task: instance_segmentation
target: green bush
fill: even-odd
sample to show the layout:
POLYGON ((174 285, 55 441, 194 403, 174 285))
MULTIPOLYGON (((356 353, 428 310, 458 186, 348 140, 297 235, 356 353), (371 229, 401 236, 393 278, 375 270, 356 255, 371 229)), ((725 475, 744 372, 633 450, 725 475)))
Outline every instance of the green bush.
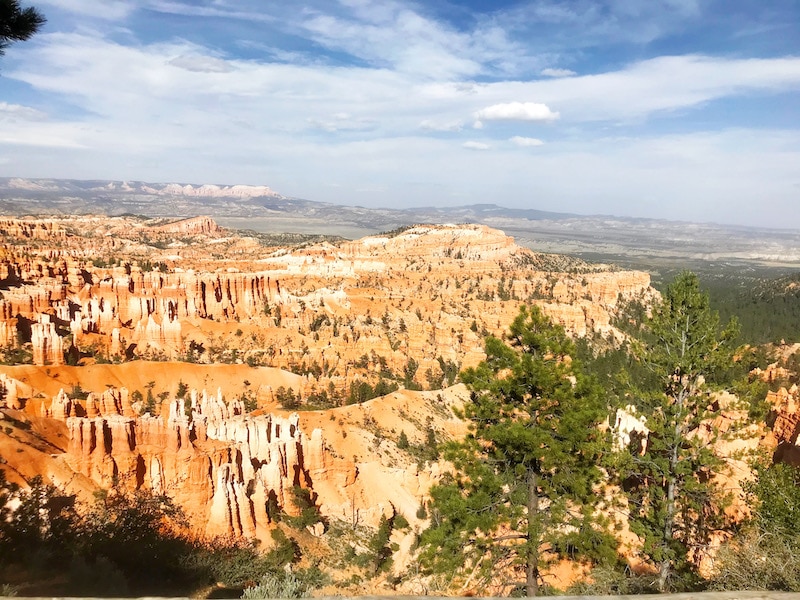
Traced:
MULTIPOLYGON (((280 529, 272 530, 273 546, 269 552, 258 552, 257 543, 237 538, 221 538, 200 542, 187 535, 185 517, 167 496, 141 490, 131 492, 120 486, 96 493, 94 502, 88 506, 35 477, 27 490, 6 480, 4 471, 0 470, 0 564, 5 572, 22 573, 38 586, 43 579, 48 595, 94 596, 149 595, 186 595, 213 583, 240 589, 249 582, 260 581, 268 574, 283 581, 284 568, 301 560, 299 544, 280 529)), ((302 508, 301 520, 317 522, 319 517, 308 490, 297 488, 294 495, 302 508)), ((296 572, 304 590, 323 585, 326 577, 317 567, 296 572)), ((299 589, 287 578, 285 590, 299 589)))
POLYGON ((408 528, 410 525, 407 519, 401 514, 397 514, 394 518, 392 524, 394 528, 400 530, 408 528))
POLYGON ((402 430, 398 439, 397 446, 399 449, 404 450, 409 449, 410 445, 406 432, 402 430))
POLYGON ((297 529, 302 529, 308 526, 313 525, 320 521, 320 516, 318 510, 313 501, 310 490, 295 485, 292 489, 295 504, 300 510, 299 516, 284 517, 285 521, 291 526, 297 529))
POLYGON ((654 574, 637 574, 632 572, 627 568, 622 568, 618 565, 604 564, 598 564, 590 572, 588 576, 570 586, 565 592, 570 595, 592 596, 627 595, 653 594, 658 592, 658 583, 654 574))
POLYGON ((224 585, 231 588, 242 587, 248 582, 257 581, 269 567, 263 553, 259 553, 255 543, 231 538, 218 538, 200 545, 183 560, 185 568, 196 573, 202 578, 206 573, 210 582, 224 585))

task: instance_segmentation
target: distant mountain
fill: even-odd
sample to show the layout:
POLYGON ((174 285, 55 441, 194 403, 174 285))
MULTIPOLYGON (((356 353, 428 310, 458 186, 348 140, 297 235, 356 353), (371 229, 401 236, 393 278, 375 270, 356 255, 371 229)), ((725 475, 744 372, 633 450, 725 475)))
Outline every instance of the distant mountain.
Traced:
POLYGON ((169 183, 150 183, 139 181, 120 181, 57 179, 28 179, 0 177, 0 214, 16 215, 33 214, 100 214, 113 216, 129 213, 151 217, 190 217, 206 215, 216 218, 232 218, 255 219, 289 215, 297 219, 321 219, 328 223, 380 231, 416 223, 480 223, 493 218, 537 220, 570 218, 578 216, 531 209, 511 209, 493 204, 475 204, 470 206, 381 209, 340 205, 286 197, 266 186, 169 183))
POLYGON ((746 227, 596 215, 586 216, 533 209, 508 208, 489 203, 450 207, 424 207, 397 209, 340 205, 286 197, 266 186, 165 183, 130 181, 0 178, 0 214, 21 215, 131 214, 153 217, 184 218, 207 215, 225 227, 268 233, 326 234, 352 238, 420 223, 477 223, 500 229, 515 237, 518 243, 538 251, 575 255, 591 260, 616 262, 634 267, 650 265, 679 265, 683 268, 696 268, 697 264, 751 264, 792 269, 800 267, 800 231, 760 229, 746 227))
POLYGON ((215 198, 234 198, 283 197, 266 186, 233 185, 223 186, 212 184, 195 185, 178 183, 156 184, 134 181, 73 180, 6 178, 0 178, 0 190, 11 194, 16 193, 70 193, 102 195, 112 193, 139 195, 172 196, 215 198))
POLYGON ((131 213, 154 217, 170 216, 179 217, 199 216, 253 218, 273 216, 277 213, 310 218, 323 218, 330 222, 381 230, 422 222, 482 222, 492 218, 538 220, 577 217, 573 215, 530 209, 508 209, 491 203, 456 207, 428 207, 404 209, 380 209, 338 205, 286 197, 266 186, 165 183, 130 181, 0 178, 0 214, 20 215, 27 214, 93 214, 116 215, 131 213))

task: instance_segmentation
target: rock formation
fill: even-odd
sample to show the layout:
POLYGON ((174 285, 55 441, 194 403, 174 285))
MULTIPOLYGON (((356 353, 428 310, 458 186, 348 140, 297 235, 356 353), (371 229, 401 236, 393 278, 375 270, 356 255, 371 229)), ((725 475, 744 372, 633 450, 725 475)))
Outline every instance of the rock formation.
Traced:
MULTIPOLYGON (((463 425, 450 415, 449 406, 464 399, 465 389, 445 390, 446 374, 482 361, 485 334, 502 335, 523 303, 535 303, 573 334, 624 338, 613 324, 621 302, 632 299, 647 301, 654 295, 647 273, 616 271, 572 259, 539 254, 520 247, 503 232, 478 225, 415 226, 402 231, 345 242, 276 249, 222 230, 206 217, 154 224, 126 217, 82 217, 48 221, 0 219, 0 348, 29 353, 40 371, 27 371, 23 389, 15 374, 1 381, 6 406, 24 409, 62 434, 43 461, 66 482, 72 475, 84 486, 106 487, 115 482, 169 493, 206 535, 238 535, 268 540, 276 510, 296 513, 296 487, 310 489, 326 517, 377 525, 381 517, 399 513, 418 526, 417 510, 441 472, 437 464, 423 470, 384 438, 401 429, 421 444, 426 423, 444 437, 463 434, 463 425), (400 391, 375 401, 346 406, 347 396, 377 384, 431 388, 424 392, 400 391), (287 391, 331 410, 279 415, 274 410, 287 391), (185 360, 179 370, 162 371, 155 361, 125 389, 123 367, 148 360, 185 360), (204 381, 217 363, 242 364, 236 380, 227 380, 220 391, 204 381), (210 370, 196 376, 189 392, 178 399, 175 387, 190 362, 210 370), (103 381, 86 381, 90 373, 103 373, 103 381), (260 409, 248 414, 245 401, 260 409), (149 380, 165 394, 154 394, 149 380), (60 367, 65 360, 79 367, 60 367)), ((204 188, 181 188, 188 195, 265 195, 269 190, 204 188)))
POLYGON ((43 415, 66 423, 69 434, 69 446, 63 458, 74 471, 87 477, 103 488, 117 481, 135 488, 143 487, 169 493, 198 522, 207 523, 204 533, 212 536, 233 535, 267 540, 272 517, 268 514, 269 503, 291 514, 295 511, 293 488, 312 486, 309 472, 324 473, 326 452, 320 430, 314 430, 309 438, 301 431, 297 414, 284 418, 272 415, 247 417, 239 400, 225 402, 220 390, 215 396, 192 391, 189 398, 174 398, 166 403, 160 416, 134 415, 127 390, 111 388, 101 394, 91 394, 83 401, 72 399, 62 390, 43 409, 43 415))
POLYGON ((59 365, 63 363, 63 339, 57 333, 55 323, 52 322, 49 315, 45 314, 39 314, 39 322, 31 325, 31 343, 33 351, 33 363, 39 365, 49 364, 54 365, 59 365))
POLYGON ((3 373, 0 373, 0 407, 5 407, 16 410, 22 408, 22 403, 20 402, 19 395, 18 382, 12 378, 3 373))
POLYGON ((210 235, 220 232, 219 226, 209 217, 203 216, 199 216, 170 223, 152 228, 153 232, 168 233, 172 233, 186 235, 210 235))
POLYGON ((578 336, 593 332, 615 340, 624 337, 612 324, 621 300, 652 298, 647 273, 612 271, 570 259, 538 254, 518 246, 502 232, 478 225, 416 226, 392 235, 373 236, 337 245, 325 243, 303 248, 266 251, 220 231, 210 218, 200 217, 152 227, 130 218, 88 218, 46 222, 45 231, 72 231, 55 250, 28 241, 27 235, 38 230, 35 221, 6 219, 3 231, 14 244, 5 246, 2 268, 7 288, 0 299, 0 349, 27 343, 24 324, 32 322, 30 342, 36 364, 60 364, 59 354, 68 349, 73 360, 188 357, 203 362, 243 362, 264 364, 313 375, 301 394, 317 394, 333 385, 339 395, 347 394, 351 384, 366 381, 375 384, 381 373, 401 373, 412 356, 418 365, 418 381, 440 372, 441 359, 465 367, 481 361, 484 333, 501 335, 522 302, 537 302, 550 317, 578 336), (221 257, 209 269, 208 250, 221 257), (71 334, 73 350, 63 339, 71 334), (554 267, 571 270, 554 275, 554 267))
POLYGON ((255 186, 243 185, 221 186, 210 184, 206 184, 197 186, 172 183, 159 188, 143 186, 143 191, 154 195, 175 196, 204 197, 215 197, 252 198, 265 196, 270 197, 279 197, 281 196, 267 186, 255 186))
POLYGON ((766 401, 774 412, 775 418, 772 433, 775 445, 786 444, 796 445, 800 431, 800 392, 797 385, 792 385, 789 389, 782 387, 774 392, 769 392, 766 401))

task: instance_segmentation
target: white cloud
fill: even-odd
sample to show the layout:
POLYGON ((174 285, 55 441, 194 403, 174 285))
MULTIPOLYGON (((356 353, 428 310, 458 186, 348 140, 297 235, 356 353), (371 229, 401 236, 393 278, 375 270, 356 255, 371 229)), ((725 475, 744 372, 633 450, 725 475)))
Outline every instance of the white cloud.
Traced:
POLYGON ((377 67, 394 69, 399 72, 413 74, 429 79, 473 78, 482 75, 498 76, 514 74, 541 65, 539 57, 528 52, 524 44, 513 40, 508 31, 490 22, 479 22, 473 30, 457 29, 444 21, 436 20, 411 3, 392 0, 373 0, 366 2, 318 3, 325 8, 304 11, 305 18, 287 15, 292 29, 328 49, 347 53, 377 67))
POLYGON ((445 28, 440 24, 422 17, 398 4, 390 3, 376 3, 375 8, 380 7, 384 13, 379 20, 366 21, 323 14, 315 14, 299 25, 314 41, 332 50, 343 51, 379 67, 389 67, 400 72, 418 74, 433 78, 445 78, 478 75, 482 70, 480 60, 467 50, 470 43, 468 36, 445 28))
POLYGON ((525 137, 519 136, 515 136, 509 139, 509 141, 518 146, 523 147, 534 147, 541 146, 545 143, 541 140, 536 138, 525 137))
POLYGON ((503 90, 507 93, 531 95, 551 105, 556 105, 573 120, 582 121, 643 119, 661 111, 672 111, 703 105, 713 100, 755 92, 780 91, 800 88, 800 57, 788 57, 768 59, 732 59, 693 55, 681 56, 665 56, 634 63, 620 70, 597 74, 522 83, 506 82, 498 84, 497 91, 503 90))
POLYGON ((18 146, 26 146, 40 148, 79 149, 87 147, 81 142, 81 128, 72 125, 35 122, 22 123, 17 121, 4 122, 4 126, 0 130, 0 145, 6 144, 11 148, 18 146))
POLYGON ((474 115, 477 120, 503 120, 526 121, 550 121, 557 120, 560 116, 558 112, 554 112, 546 104, 527 102, 511 102, 492 105, 478 111, 474 115))
MULTIPOLYGON (((266 184, 286 194, 341 203, 356 189, 385 190, 362 202, 403 207, 410 197, 422 204, 456 196, 468 203, 501 192, 504 204, 525 205, 533 188, 544 203, 564 198, 566 211, 626 213, 625 207, 666 217, 671 209, 683 218, 698 218, 704 205, 722 215, 728 200, 756 223, 796 212, 800 139, 796 133, 751 130, 725 135, 648 137, 648 119, 667 114, 689 129, 694 123, 679 120, 694 107, 712 108, 715 100, 788 91, 793 100, 800 89, 800 57, 750 59, 691 56, 660 57, 597 74, 532 80, 548 64, 565 64, 556 55, 528 66, 527 76, 503 77, 517 67, 510 63, 484 79, 471 74, 490 71, 514 47, 505 33, 484 24, 466 34, 412 13, 397 3, 349 1, 351 11, 365 11, 362 16, 307 13, 291 25, 293 34, 363 57, 355 67, 334 63, 319 54, 288 54, 280 61, 230 58, 215 47, 178 39, 151 43, 120 35, 128 46, 96 32, 41 33, 32 44, 19 44, 1 77, 24 82, 25 99, 4 94, 0 112, 0 154, 10 158, 1 170, 11 175, 197 181, 266 184), (495 120, 534 122, 555 120, 544 146, 527 153, 516 148, 538 145, 522 124, 488 127, 486 133, 469 132, 495 120), (598 139, 597 130, 634 131, 637 138, 598 139), (367 40, 350 40, 335 28, 340 23, 367 40), (466 131, 455 144, 453 136, 430 135, 426 131, 466 131), (786 146, 778 149, 771 139, 783 134, 786 146), (48 108, 46 115, 23 104, 48 108), (308 21, 323 29, 302 29, 308 21), (341 182, 336 191, 323 182, 341 182), (534 98, 538 103, 508 101, 534 98)), ((159 2, 163 9, 192 11, 189 4, 159 2)), ((225 13, 226 2, 215 2, 209 20, 225 13)), ((319 2, 320 10, 344 10, 340 4, 319 2)), ((551 18, 568 19, 570 15, 554 11, 551 18)))
POLYGON ((262 10, 241 11, 227 6, 222 2, 214 2, 209 6, 200 6, 193 2, 187 5, 181 2, 166 0, 145 0, 145 4, 148 9, 161 13, 183 15, 194 17, 203 17, 233 19, 237 19, 250 22, 271 23, 275 21, 275 17, 266 13, 262 10))
MULTIPOLYGON (((596 52, 601 51, 612 40, 616 43, 648 43, 685 28, 688 23, 696 23, 703 15, 696 0, 654 0, 645 2, 640 0, 538 0, 514 3, 513 7, 498 12, 493 20, 504 28, 515 30, 519 36, 527 36, 532 46, 541 46, 554 53, 573 53, 578 50, 589 48, 596 52)), ((718 17, 709 10, 705 18, 718 17)))
POLYGON ((16 104, 12 104, 5 102, 0 102, 0 121, 43 121, 47 119, 47 115, 41 111, 30 107, 16 104))
POLYGON ((556 78, 563 77, 569 77, 573 76, 577 74, 576 72, 568 69, 558 68, 545 68, 539 73, 543 76, 556 78))
POLYGON ((192 72, 219 73, 225 73, 234 70, 230 63, 222 59, 209 56, 202 56, 182 55, 169 61, 170 65, 176 66, 192 72))
POLYGON ((419 123, 419 128, 426 131, 449 132, 457 132, 463 130, 463 123, 461 120, 457 120, 445 122, 439 122, 434 120, 426 119, 419 123))
POLYGON ((333 114, 329 119, 309 118, 306 121, 314 128, 321 129, 328 132, 351 131, 363 131, 371 129, 376 126, 375 120, 367 118, 354 118, 348 113, 344 112, 333 114))

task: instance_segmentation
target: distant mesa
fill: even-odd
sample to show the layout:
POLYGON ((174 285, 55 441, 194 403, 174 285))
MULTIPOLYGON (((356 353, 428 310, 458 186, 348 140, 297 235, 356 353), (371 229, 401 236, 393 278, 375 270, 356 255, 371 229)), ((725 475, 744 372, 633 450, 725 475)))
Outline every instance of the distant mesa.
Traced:
POLYGON ((52 192, 56 192, 61 189, 55 182, 47 180, 31 180, 19 178, 10 178, 7 184, 9 188, 13 189, 31 191, 52 192))
POLYGON ((159 196, 177 196, 217 198, 226 197, 245 198, 268 197, 280 197, 282 196, 267 186, 256 186, 242 185, 222 186, 210 184, 197 185, 169 183, 161 186, 150 184, 141 185, 142 191, 159 196))

